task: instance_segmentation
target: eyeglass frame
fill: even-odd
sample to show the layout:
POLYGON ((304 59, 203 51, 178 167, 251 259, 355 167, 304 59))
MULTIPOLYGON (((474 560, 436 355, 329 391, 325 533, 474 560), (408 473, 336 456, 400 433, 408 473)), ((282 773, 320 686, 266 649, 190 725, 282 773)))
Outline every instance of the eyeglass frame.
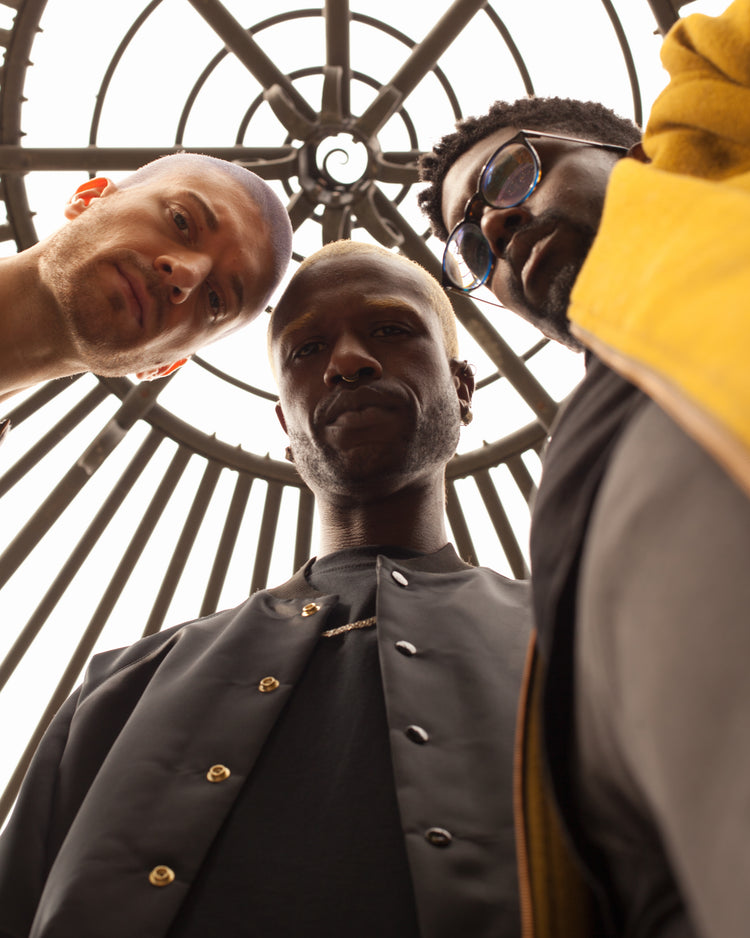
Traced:
POLYGON ((542 161, 537 151, 527 138, 535 137, 560 140, 571 143, 595 147, 627 155, 631 148, 621 145, 611 144, 547 132, 520 129, 514 136, 499 146, 485 162, 479 175, 476 189, 466 204, 462 219, 451 230, 446 240, 443 254, 441 284, 443 288, 448 288, 467 294, 486 284, 490 279, 494 270, 497 257, 480 226, 471 216, 475 213, 478 200, 486 206, 495 209, 510 209, 522 204, 531 196, 538 186, 542 177, 542 161), (534 180, 527 193, 519 200, 508 205, 497 206, 490 202, 483 193, 482 188, 486 171, 502 149, 520 141, 531 153, 536 171, 534 180), (483 279, 470 287, 464 287, 453 282, 446 271, 446 260, 448 256, 450 243, 459 229, 466 225, 470 225, 477 229, 481 237, 487 244, 492 261, 483 279))

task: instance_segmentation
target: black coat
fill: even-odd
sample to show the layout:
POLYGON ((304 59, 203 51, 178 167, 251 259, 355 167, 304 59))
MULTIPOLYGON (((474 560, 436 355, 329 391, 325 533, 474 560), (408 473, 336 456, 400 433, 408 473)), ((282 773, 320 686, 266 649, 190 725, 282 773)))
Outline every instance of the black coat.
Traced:
MULTIPOLYGON (((258 592, 239 607, 148 637, 125 649, 95 656, 81 686, 62 708, 40 746, 0 846, 0 937, 5 938, 161 938, 167 931, 313 649, 337 596, 316 594, 300 572, 281 588, 258 592), (149 875, 164 866, 175 879, 162 887, 153 885, 149 875), (224 780, 208 780, 213 766, 226 766, 231 772, 224 780)), ((516 936, 518 920, 512 810, 512 765, 516 706, 530 622, 528 584, 461 563, 450 545, 435 554, 403 562, 378 557, 377 634, 398 802, 423 938, 516 936), (430 743, 416 746, 402 731, 411 723, 431 728, 430 743), (417 654, 404 654, 395 645, 409 641, 417 654)))

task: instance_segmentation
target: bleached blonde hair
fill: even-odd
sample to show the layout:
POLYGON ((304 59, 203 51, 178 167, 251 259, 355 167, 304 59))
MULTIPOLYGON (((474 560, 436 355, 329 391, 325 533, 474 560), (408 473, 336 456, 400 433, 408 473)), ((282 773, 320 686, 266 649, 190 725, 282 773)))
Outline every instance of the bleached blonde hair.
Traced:
MULTIPOLYGON (((284 296, 300 275, 320 261, 330 258, 373 255, 386 258, 405 267, 418 275, 423 285, 426 296, 439 321, 448 358, 457 358, 459 353, 455 316, 449 299, 435 278, 419 264, 401 254, 397 254, 379 245, 353 241, 346 239, 328 243, 320 249, 303 260, 295 272, 282 296, 277 303, 277 308, 283 304, 284 296)), ((268 330, 268 349, 273 368, 273 359, 271 354, 274 319, 272 312, 268 330)))

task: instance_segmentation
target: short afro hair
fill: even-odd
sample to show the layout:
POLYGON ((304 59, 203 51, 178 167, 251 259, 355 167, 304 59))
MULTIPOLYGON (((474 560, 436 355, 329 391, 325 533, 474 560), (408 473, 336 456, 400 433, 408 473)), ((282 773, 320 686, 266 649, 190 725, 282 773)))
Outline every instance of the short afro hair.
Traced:
POLYGON ((449 235, 442 217, 442 192, 445 175, 458 158, 475 144, 497 130, 510 127, 560 133, 606 143, 629 147, 641 140, 641 130, 633 121, 622 117, 598 102, 556 97, 527 97, 512 102, 496 101, 486 114, 480 117, 469 117, 457 122, 455 131, 444 136, 430 152, 423 154, 420 160, 420 179, 431 184, 418 194, 419 206, 429 219, 434 234, 443 242, 449 235))

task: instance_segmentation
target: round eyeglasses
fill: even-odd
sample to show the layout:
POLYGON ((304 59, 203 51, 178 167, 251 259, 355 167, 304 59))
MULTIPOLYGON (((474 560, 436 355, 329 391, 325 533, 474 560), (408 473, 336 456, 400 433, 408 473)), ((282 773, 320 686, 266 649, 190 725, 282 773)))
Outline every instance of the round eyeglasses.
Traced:
POLYGON ((628 151, 627 147, 556 134, 529 130, 520 130, 516 135, 498 148, 490 157, 480 174, 476 192, 468 201, 463 218, 451 231, 445 245, 442 267, 442 284, 466 292, 470 292, 487 283, 491 276, 496 258, 491 246, 481 230, 480 222, 486 206, 498 209, 513 208, 528 199, 539 183, 543 173, 540 157, 528 138, 549 138, 613 151, 625 155, 628 151))

